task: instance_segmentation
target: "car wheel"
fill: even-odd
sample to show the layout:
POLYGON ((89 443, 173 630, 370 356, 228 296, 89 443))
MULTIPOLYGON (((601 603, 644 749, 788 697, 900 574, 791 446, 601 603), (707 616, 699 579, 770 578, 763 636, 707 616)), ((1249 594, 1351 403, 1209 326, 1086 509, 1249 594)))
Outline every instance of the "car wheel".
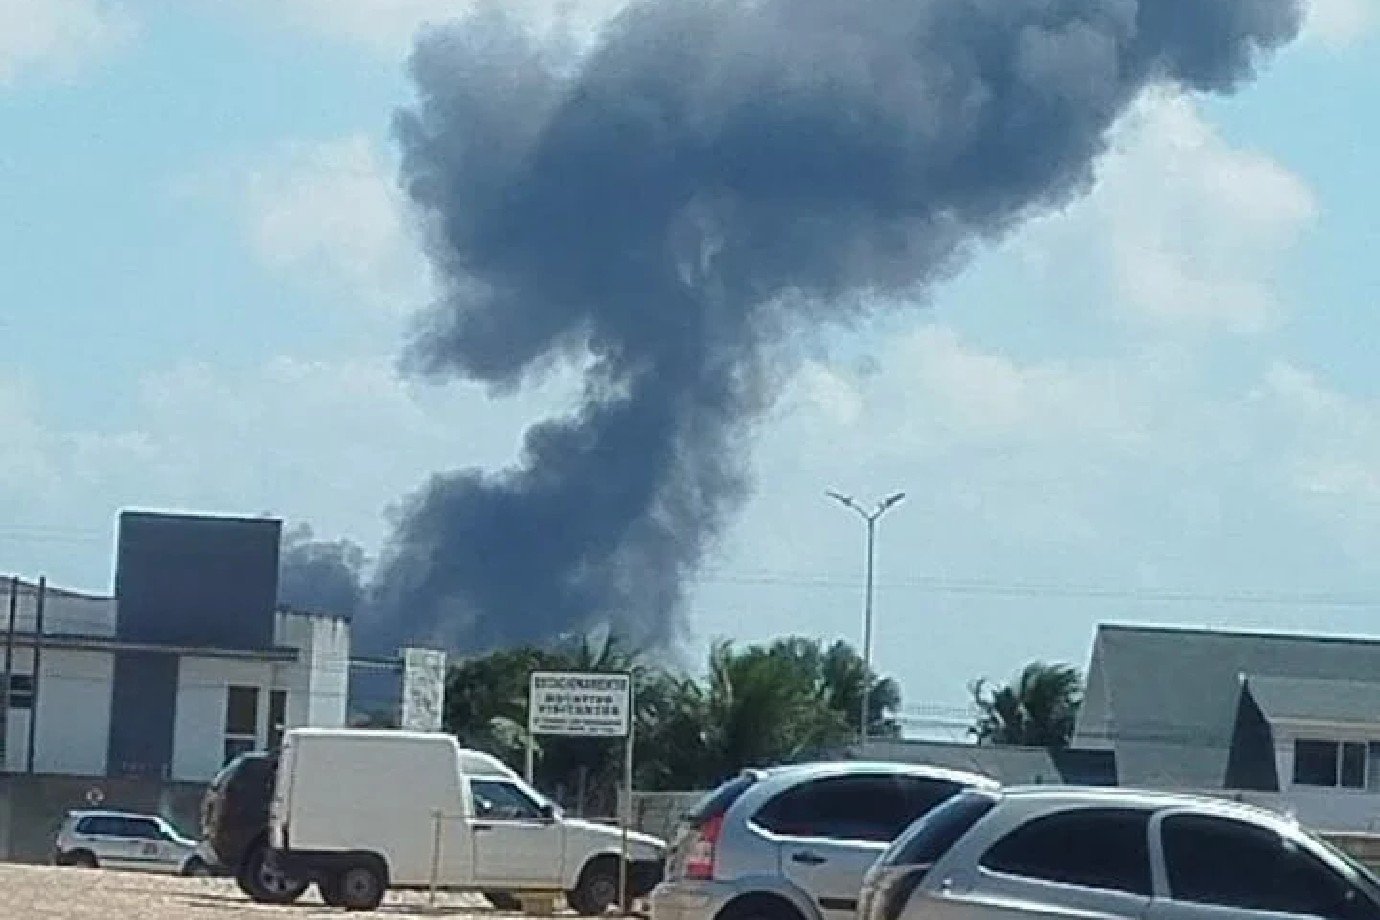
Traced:
POLYGON ((99 867, 98 859, 91 853, 87 851, 77 851, 68 857, 68 865, 79 868, 88 869, 95 869, 99 867))
POLYGON ((243 892, 257 903, 281 905, 294 903, 306 890, 310 883, 288 875, 270 863, 268 847, 260 843, 247 854, 236 876, 237 883, 243 892))
POLYGON ((605 859, 599 859, 590 863, 582 873, 575 889, 567 892, 567 902, 572 909, 584 916, 596 916, 603 915, 618 902, 619 886, 618 869, 616 861, 605 859))
POLYGON ((350 911, 372 911, 381 904, 387 887, 386 879, 379 867, 371 862, 362 862, 351 866, 339 874, 332 887, 338 886, 339 905, 350 911))

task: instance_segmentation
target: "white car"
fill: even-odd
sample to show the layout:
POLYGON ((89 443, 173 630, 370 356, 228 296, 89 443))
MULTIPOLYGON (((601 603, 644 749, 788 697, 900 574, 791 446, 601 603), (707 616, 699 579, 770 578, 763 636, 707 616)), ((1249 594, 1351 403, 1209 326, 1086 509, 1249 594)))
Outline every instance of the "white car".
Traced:
POLYGON ((149 870, 196 876, 210 875, 209 865, 197 842, 182 835, 162 817, 113 811, 84 810, 67 813, 56 839, 54 860, 57 865, 90 868, 105 867, 149 870))
POLYGON ((1231 802, 1181 795, 1114 789, 1040 787, 997 792, 978 790, 962 793, 915 824, 884 854, 867 876, 858 911, 860 920, 1233 920, 1316 918, 1323 920, 1380 920, 1380 882, 1360 865, 1280 815, 1231 802))

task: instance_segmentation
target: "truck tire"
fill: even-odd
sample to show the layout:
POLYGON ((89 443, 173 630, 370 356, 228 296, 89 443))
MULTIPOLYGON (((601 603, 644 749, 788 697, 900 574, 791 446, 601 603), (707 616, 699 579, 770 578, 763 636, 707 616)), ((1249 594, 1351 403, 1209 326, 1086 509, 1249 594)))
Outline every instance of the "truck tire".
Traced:
POLYGON ((338 893, 340 906, 351 911, 373 911, 380 905, 387 889, 387 880, 385 874, 373 860, 358 862, 345 868, 336 876, 331 885, 338 893))
POLYGON ((268 848, 262 841, 250 848, 236 874, 237 885, 249 898, 257 903, 280 905, 292 904, 310 887, 308 882, 290 876, 270 865, 267 858, 269 854, 268 848))
POLYGON ((317 880, 318 891, 324 904, 330 907, 345 907, 342 897, 338 875, 331 875, 317 880))
POLYGON ((601 916, 618 903, 619 887, 618 861, 612 858, 601 857, 593 860, 584 868, 574 889, 566 893, 566 900, 570 907, 582 916, 601 916))
POLYGON ((520 912, 522 908, 520 900, 510 892, 502 891, 486 891, 482 894, 493 908, 500 911, 520 912))

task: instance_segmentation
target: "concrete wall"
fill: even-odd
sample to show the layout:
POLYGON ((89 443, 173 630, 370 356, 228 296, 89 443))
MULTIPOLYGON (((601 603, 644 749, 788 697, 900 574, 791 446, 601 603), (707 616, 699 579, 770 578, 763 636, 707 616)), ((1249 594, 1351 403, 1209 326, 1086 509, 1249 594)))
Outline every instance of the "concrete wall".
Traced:
POLYGON ((337 617, 280 613, 276 620, 275 639, 278 645, 298 649, 298 662, 280 665, 275 669, 277 685, 289 690, 287 720, 290 727, 306 726, 341 727, 346 722, 349 682, 350 628, 348 621, 337 617))
POLYGON ((223 767, 228 687, 232 685, 257 687, 259 691, 259 706, 256 727, 256 742, 259 747, 266 745, 268 734, 268 708, 273 666, 267 662, 185 657, 180 662, 177 691, 177 705, 174 724, 173 780, 187 782, 207 782, 223 767))
MULTIPOLYGON (((46 648, 41 651, 37 702, 38 708, 35 767, 37 772, 99 776, 106 772, 107 741, 109 730, 113 657, 107 652, 46 648)), ((22 772, 27 766, 29 710, 15 709, 10 711, 7 730, 5 769, 22 772)), ((15 674, 29 674, 32 670, 32 649, 15 648, 13 669, 15 674)))
POLYGON ((51 862, 54 837, 67 810, 92 807, 92 801, 99 801, 101 807, 160 815, 171 821, 179 830, 193 837, 199 837, 199 806, 205 789, 204 785, 162 782, 155 780, 124 780, 43 775, 23 776, 0 776, 0 860, 37 863, 51 862))

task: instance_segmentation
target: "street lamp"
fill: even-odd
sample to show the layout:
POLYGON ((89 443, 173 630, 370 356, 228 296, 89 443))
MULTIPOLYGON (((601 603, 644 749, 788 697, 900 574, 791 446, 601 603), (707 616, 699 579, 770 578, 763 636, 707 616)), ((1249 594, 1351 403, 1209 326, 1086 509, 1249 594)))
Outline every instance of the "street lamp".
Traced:
POLYGON ((866 567, 863 645, 862 653, 864 668, 861 693, 860 722, 860 749, 867 745, 870 702, 870 691, 875 537, 877 522, 887 511, 904 499, 905 492, 896 492, 879 501, 874 510, 869 512, 850 496, 831 490, 825 494, 859 515, 866 523, 866 567))

